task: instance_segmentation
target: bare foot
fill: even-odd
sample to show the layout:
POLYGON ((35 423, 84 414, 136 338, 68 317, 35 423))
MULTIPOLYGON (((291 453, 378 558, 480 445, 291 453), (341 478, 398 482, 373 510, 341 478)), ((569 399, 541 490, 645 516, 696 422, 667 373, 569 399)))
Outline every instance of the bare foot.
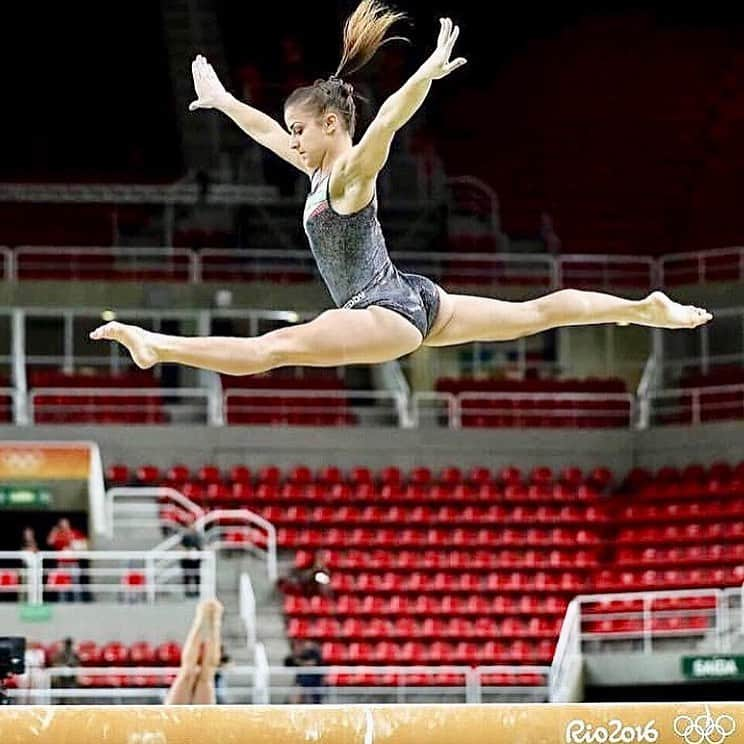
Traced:
POLYGON ((135 364, 142 369, 150 368, 159 361, 158 355, 152 342, 150 332, 136 326, 121 323, 117 321, 111 321, 97 328, 88 335, 94 340, 110 340, 119 342, 127 348, 130 353, 135 364))
POLYGON ((672 329, 694 328, 709 322, 713 316, 705 309, 690 305, 682 305, 673 301, 661 291, 655 291, 642 301, 641 317, 633 322, 640 325, 672 329))
POLYGON ((198 608, 204 615, 213 619, 218 622, 220 621, 224 610, 223 604, 217 598, 212 598, 201 601, 198 608))
POLYGON ((210 599, 200 602, 198 610, 201 616, 202 630, 206 635, 206 642, 204 643, 203 650, 202 662, 215 668, 220 665, 221 651, 221 644, 220 637, 222 617, 224 608, 221 602, 216 599, 210 599))

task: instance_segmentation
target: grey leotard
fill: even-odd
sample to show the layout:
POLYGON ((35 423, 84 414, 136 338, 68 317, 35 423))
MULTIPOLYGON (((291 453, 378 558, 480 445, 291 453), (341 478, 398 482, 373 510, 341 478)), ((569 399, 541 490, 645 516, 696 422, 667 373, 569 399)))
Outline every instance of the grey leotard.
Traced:
POLYGON ((342 215, 336 212, 330 204, 329 187, 330 175, 323 176, 317 171, 311 176, 311 189, 306 200, 303 219, 304 227, 320 273, 337 307, 363 309, 373 305, 393 310, 407 319, 426 337, 432 328, 438 312, 440 299, 437 285, 421 275, 401 273, 391 262, 378 218, 376 194, 366 207, 352 214, 342 215))

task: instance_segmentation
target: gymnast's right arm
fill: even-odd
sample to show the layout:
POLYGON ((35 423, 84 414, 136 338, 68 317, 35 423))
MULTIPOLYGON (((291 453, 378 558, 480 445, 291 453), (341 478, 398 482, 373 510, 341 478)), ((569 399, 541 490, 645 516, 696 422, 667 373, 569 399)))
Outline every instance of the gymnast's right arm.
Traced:
POLYGON ((281 125, 263 112, 239 101, 226 90, 218 78, 213 68, 202 55, 198 55, 192 63, 192 71, 197 98, 189 106, 190 112, 202 108, 213 108, 221 111, 228 116, 244 131, 257 142, 307 174, 312 173, 304 164, 296 151, 290 148, 290 137, 281 125))

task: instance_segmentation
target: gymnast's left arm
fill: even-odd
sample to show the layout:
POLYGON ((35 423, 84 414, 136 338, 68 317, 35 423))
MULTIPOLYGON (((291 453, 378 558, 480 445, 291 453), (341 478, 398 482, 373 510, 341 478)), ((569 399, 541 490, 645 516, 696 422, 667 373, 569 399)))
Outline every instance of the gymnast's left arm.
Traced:
POLYGON ((349 162, 350 171, 373 177, 381 170, 387 159, 391 142, 395 132, 405 124, 421 106, 429 91, 432 81, 444 77, 467 62, 464 58, 460 57, 450 61, 452 50, 459 34, 459 26, 454 26, 450 18, 441 18, 440 23, 440 31, 436 49, 403 86, 385 101, 358 144, 353 148, 349 162))

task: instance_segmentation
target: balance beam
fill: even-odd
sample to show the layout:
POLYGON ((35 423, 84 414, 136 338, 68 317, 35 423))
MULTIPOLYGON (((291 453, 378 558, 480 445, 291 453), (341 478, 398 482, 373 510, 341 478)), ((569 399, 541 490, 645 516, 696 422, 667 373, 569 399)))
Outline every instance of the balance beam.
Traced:
POLYGON ((624 704, 534 704, 438 705, 198 706, 7 706, 0 708, 0 744, 744 744, 744 702, 716 703, 624 704))

